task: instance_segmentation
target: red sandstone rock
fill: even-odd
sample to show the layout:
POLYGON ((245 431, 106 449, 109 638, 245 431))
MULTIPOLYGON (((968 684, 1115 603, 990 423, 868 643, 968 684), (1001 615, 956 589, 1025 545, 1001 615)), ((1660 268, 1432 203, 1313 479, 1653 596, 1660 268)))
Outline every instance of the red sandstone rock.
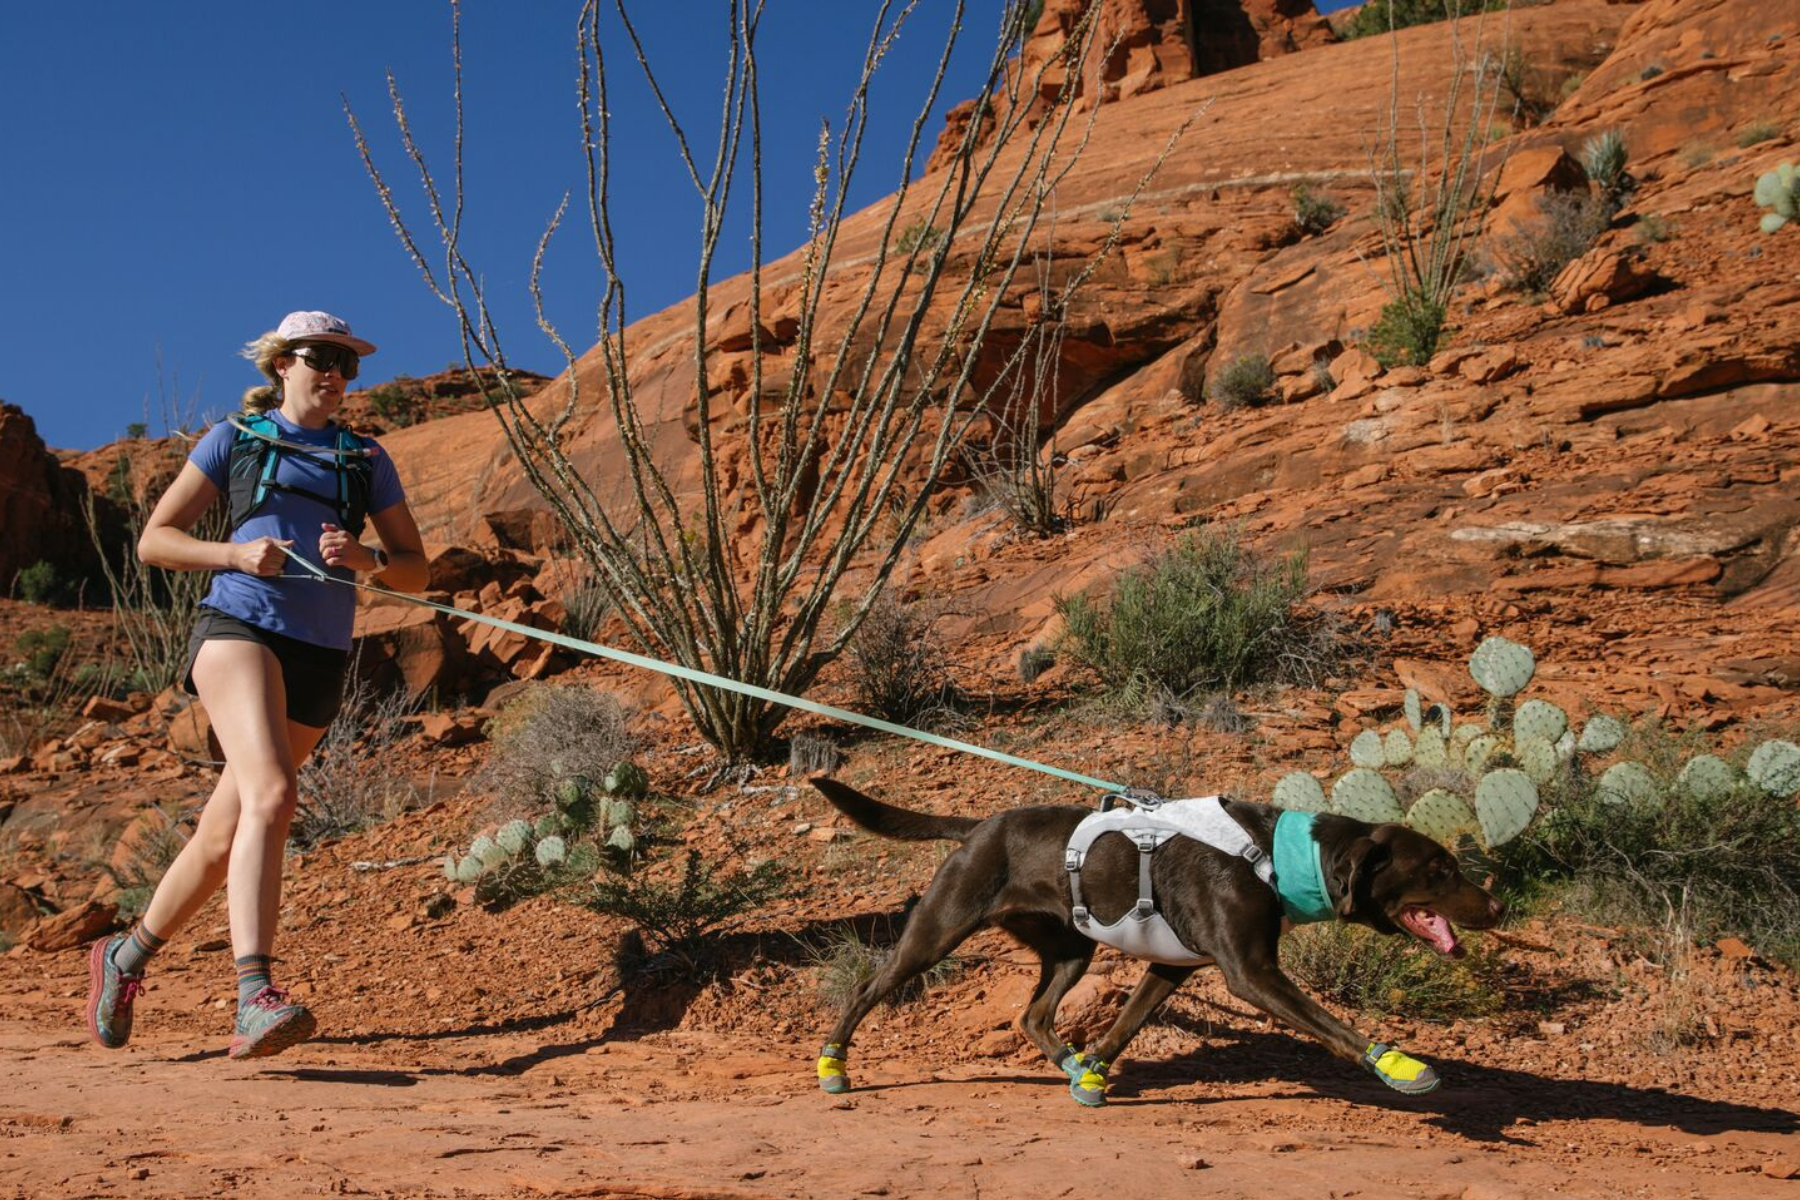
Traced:
POLYGON ((91 900, 84 905, 41 919, 28 935, 26 943, 31 949, 47 953, 73 949, 84 946, 117 926, 117 905, 105 901, 91 900))

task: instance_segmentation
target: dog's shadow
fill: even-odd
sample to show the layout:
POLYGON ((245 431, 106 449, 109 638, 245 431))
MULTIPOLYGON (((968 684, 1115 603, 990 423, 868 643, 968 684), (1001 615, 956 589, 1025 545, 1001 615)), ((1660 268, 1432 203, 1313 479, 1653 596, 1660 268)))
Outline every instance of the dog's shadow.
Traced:
POLYGON ((1662 1088, 1550 1076, 1458 1058, 1432 1056, 1431 1064, 1445 1080, 1441 1089, 1423 1096, 1403 1096, 1289 1033, 1213 1028, 1208 1048, 1169 1060, 1127 1061, 1109 1089, 1109 1100, 1120 1105, 1186 1103, 1188 1098, 1166 1094, 1166 1089, 1188 1083, 1248 1086, 1278 1080, 1295 1086, 1286 1098, 1302 1098, 1310 1093, 1356 1104, 1389 1107, 1427 1114, 1428 1123, 1471 1140, 1531 1144, 1520 1130, 1548 1122, 1593 1120, 1596 1116, 1646 1127, 1667 1127, 1700 1137, 1729 1132, 1793 1133, 1800 1130, 1800 1112, 1697 1097, 1662 1088))

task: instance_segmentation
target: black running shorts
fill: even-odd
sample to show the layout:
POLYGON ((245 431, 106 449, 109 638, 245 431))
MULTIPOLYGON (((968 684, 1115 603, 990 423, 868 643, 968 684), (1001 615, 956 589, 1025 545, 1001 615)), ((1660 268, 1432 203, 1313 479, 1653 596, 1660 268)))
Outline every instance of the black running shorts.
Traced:
POLYGON ((255 642, 271 650, 281 666, 289 721, 316 728, 328 727, 341 706, 349 654, 345 651, 321 646, 268 631, 204 605, 200 607, 188 648, 184 687, 189 694, 198 695, 192 677, 193 664, 202 644, 209 640, 238 640, 255 642))

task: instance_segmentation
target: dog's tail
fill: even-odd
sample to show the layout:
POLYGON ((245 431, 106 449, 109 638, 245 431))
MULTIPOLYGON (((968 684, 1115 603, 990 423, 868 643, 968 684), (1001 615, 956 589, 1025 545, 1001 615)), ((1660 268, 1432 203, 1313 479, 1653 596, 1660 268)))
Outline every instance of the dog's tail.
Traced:
POLYGON ((981 820, 977 818, 932 815, 903 809, 880 802, 833 779, 821 777, 809 780, 832 805, 861 827, 886 838, 898 840, 949 840, 964 841, 981 820))

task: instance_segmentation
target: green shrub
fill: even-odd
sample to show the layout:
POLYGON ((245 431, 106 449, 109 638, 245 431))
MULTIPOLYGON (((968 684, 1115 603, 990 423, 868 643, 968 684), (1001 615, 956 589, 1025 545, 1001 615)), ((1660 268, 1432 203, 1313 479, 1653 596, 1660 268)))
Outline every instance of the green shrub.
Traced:
POLYGON ((1253 353, 1236 356, 1209 381, 1207 395, 1223 409, 1230 410, 1246 406, 1260 406, 1272 398, 1276 376, 1267 355, 1253 353))
POLYGON ((58 568, 51 562, 41 560, 17 572, 16 581, 19 596, 28 603, 43 605, 60 605, 66 600, 69 589, 58 568))
POLYGON ((1660 794, 1628 803, 1599 792, 1595 780, 1579 773, 1564 779, 1546 796, 1550 814, 1500 850, 1497 864, 1508 886, 1521 891, 1578 888, 1589 919, 1626 924, 1665 925, 1673 912, 1683 914, 1682 923, 1703 939, 1734 933, 1768 956, 1800 967, 1800 810, 1790 798, 1773 796, 1746 779, 1706 799, 1675 783, 1684 744, 1665 733, 1638 733, 1623 753, 1649 767, 1660 794))
POLYGON ((1443 337, 1448 306, 1434 301, 1420 291, 1410 291, 1384 305, 1375 324, 1368 332, 1366 346, 1381 365, 1387 367, 1404 364, 1423 366, 1430 361, 1443 337))
POLYGON ((895 252, 902 255, 909 255, 915 252, 929 252, 943 236, 942 230, 930 224, 923 216, 901 229, 892 246, 895 252))
POLYGON ((1338 28, 1339 36, 1346 40, 1377 35, 1412 26, 1440 22, 1459 15, 1471 15, 1483 10, 1498 10, 1506 7, 1508 0, 1367 0, 1348 21, 1338 28))
POLYGON ((1563 268, 1587 251, 1610 224, 1613 208, 1604 196, 1585 192, 1558 192, 1539 198, 1536 214, 1499 240, 1495 253, 1509 285, 1535 295, 1545 292, 1563 268))
POLYGON ((1759 119, 1752 122, 1739 131, 1734 140, 1739 148, 1746 148, 1777 138, 1781 135, 1781 127, 1774 122, 1764 119, 1759 119))
POLYGON ((677 877, 665 882, 646 870, 597 882, 583 903, 595 912, 633 922, 653 952, 662 956, 682 974, 699 980, 712 976, 717 965, 707 948, 707 941, 740 919, 786 894, 791 884, 789 870, 776 860, 764 860, 747 868, 720 873, 694 849, 687 850, 677 877))
POLYGON ((1320 647, 1308 620, 1297 619, 1292 609, 1307 593, 1305 553, 1298 551, 1269 561, 1244 546, 1237 531, 1201 530, 1141 567, 1121 573, 1106 605, 1079 595, 1055 598, 1055 606, 1065 625, 1056 649, 1059 656, 1096 675, 1110 701, 1136 709, 1161 692, 1183 698, 1201 689, 1232 689, 1261 681, 1297 677, 1318 663, 1320 647))
POLYGON ((49 681, 70 646, 71 634, 66 626, 56 625, 42 630, 32 630, 19 635, 14 645, 23 656, 29 676, 40 681, 49 681))
MULTIPOLYGON (((841 1009, 876 975, 892 953, 891 948, 879 948, 866 944, 850 930, 842 930, 809 955, 816 972, 819 997, 830 1008, 841 1009)), ((888 994, 882 1002, 888 1006, 899 1006, 922 998, 929 990, 954 978, 962 968, 960 960, 953 956, 941 960, 888 994)))
POLYGON ((367 399, 371 412, 384 424, 397 429, 416 424, 422 418, 422 407, 420 398, 390 384, 368 391, 367 399))
POLYGON ((481 784, 495 792, 503 803, 518 813, 537 812, 554 802, 557 787, 571 780, 601 781, 616 762, 632 757, 639 740, 629 731, 625 709, 612 695, 578 685, 537 684, 503 707, 488 729, 491 752, 481 774, 481 784))
POLYGON ((1305 926, 1291 931, 1281 942, 1280 958, 1287 973, 1309 993, 1362 1012, 1443 1021, 1494 1015, 1504 1006, 1505 958, 1480 942, 1478 936, 1464 935, 1468 954, 1453 960, 1424 947, 1407 936, 1385 936, 1358 925, 1336 922, 1305 926))
POLYGON ((907 724, 943 717, 954 710, 957 693, 950 678, 948 657, 934 629, 936 615, 923 604, 901 604, 884 591, 875 601, 848 645, 847 664, 860 706, 892 722, 907 724))
POLYGON ((1316 191, 1308 183, 1299 183, 1291 191, 1294 227, 1303 235, 1315 235, 1323 232, 1345 215, 1346 207, 1330 197, 1316 191))

